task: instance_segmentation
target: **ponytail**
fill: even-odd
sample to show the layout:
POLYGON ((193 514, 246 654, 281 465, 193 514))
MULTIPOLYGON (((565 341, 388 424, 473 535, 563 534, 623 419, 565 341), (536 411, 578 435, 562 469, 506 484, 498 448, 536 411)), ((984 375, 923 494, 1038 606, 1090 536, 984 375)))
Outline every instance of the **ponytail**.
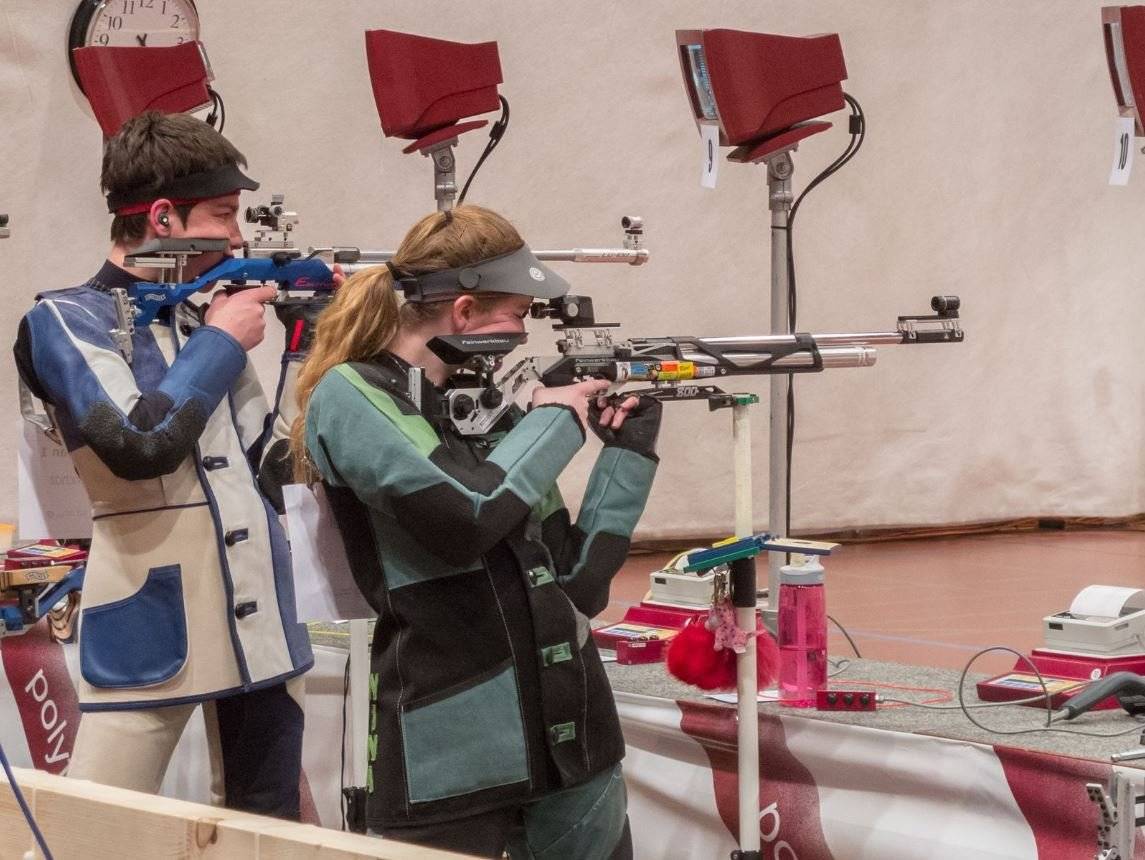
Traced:
POLYGON ((332 302, 319 317, 311 349, 299 372, 296 389, 299 411, 291 428, 290 442, 295 478, 306 483, 312 478, 312 469, 306 455, 305 420, 312 391, 327 371, 341 363, 368 360, 387 348, 397 333, 399 326, 399 304, 389 269, 385 266, 378 266, 354 274, 339 287, 332 302))

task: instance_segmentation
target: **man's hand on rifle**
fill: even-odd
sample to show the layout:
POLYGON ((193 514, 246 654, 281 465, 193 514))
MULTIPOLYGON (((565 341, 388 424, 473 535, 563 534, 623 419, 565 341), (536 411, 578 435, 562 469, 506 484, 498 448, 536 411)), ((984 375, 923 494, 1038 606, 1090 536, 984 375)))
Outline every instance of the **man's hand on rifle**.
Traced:
POLYGON ((219 290, 214 293, 205 317, 205 322, 228 333, 237 340, 244 350, 248 351, 261 342, 265 334, 265 304, 274 300, 277 296, 277 289, 271 286, 246 289, 229 295, 223 290, 219 290))
POLYGON ((589 425, 600 439, 609 446, 626 448, 658 461, 655 450, 662 415, 662 402, 651 397, 629 395, 617 404, 617 398, 596 397, 589 407, 589 425))

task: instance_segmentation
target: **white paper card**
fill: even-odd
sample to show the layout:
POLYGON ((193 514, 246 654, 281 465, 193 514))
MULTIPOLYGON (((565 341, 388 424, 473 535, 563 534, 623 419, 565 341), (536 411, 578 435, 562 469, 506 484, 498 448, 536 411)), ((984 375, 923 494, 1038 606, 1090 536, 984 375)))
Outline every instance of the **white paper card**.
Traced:
POLYGON ((1069 610, 1071 615, 1080 617, 1113 619, 1145 606, 1145 591, 1131 587, 1098 585, 1090 585, 1081 590, 1072 601, 1069 610))
POLYGON ((298 617, 298 621, 334 621, 375 618, 376 613, 367 603, 352 576, 341 536, 321 484, 312 489, 302 483, 283 486, 287 526, 291 547, 293 577, 298 617))
MULTIPOLYGON (((757 701, 761 703, 768 702, 777 702, 780 698, 778 688, 769 688, 757 692, 757 701)), ((705 697, 725 703, 738 704, 738 694, 735 692, 727 692, 725 693, 713 693, 705 694, 705 697)))
POLYGON ((1131 117, 1118 117, 1115 123, 1113 164, 1109 180, 1109 185, 1124 186, 1128 184, 1133 163, 1133 158, 1135 146, 1135 120, 1131 117))
POLYGON ((18 538, 26 540, 89 538, 92 534, 90 501, 65 448, 47 437, 43 431, 20 418, 21 428, 18 455, 18 538))
POLYGON ((701 186, 712 189, 716 188, 719 162, 719 129, 717 125, 705 123, 701 125, 702 156, 701 161, 701 186))

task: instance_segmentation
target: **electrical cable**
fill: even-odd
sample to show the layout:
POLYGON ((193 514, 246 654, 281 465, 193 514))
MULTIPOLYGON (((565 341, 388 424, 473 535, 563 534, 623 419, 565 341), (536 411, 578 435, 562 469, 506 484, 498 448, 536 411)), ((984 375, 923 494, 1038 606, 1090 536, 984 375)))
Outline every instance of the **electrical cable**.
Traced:
POLYGON ((851 646, 854 652, 856 658, 861 659, 863 658, 856 644, 848 632, 837 619, 828 614, 827 617, 839 630, 851 646))
POLYGON ((19 806, 30 828, 41 852, 44 856, 44 860, 53 860, 53 856, 47 845, 43 835, 18 785, 2 744, 0 744, 0 763, 19 806))
MULTIPOLYGON (((1045 732, 1070 734, 1088 737, 1111 738, 1122 736, 1140 731, 1145 719, 1135 718, 1135 726, 1115 732, 1094 732, 1055 727, 1051 725, 1054 712, 1051 693, 1040 671, 1027 656, 1009 647, 996 645, 979 650, 965 664, 960 675, 957 692, 958 704, 944 704, 954 698, 950 691, 850 678, 847 683, 881 689, 889 689, 940 694, 944 699, 924 702, 878 696, 879 705, 907 706, 933 710, 959 710, 976 727, 988 733, 1000 735, 1016 735, 1045 732), (965 681, 973 664, 982 656, 993 651, 1004 651, 1015 656, 1029 667, 1038 679, 1043 691, 1041 695, 1001 702, 989 702, 967 703, 965 699, 965 681), (1037 702, 1045 702, 1047 726, 1027 729, 995 729, 981 723, 970 714, 971 709, 995 708, 1028 705, 1037 702)), ((850 660, 843 658, 838 661, 827 660, 836 670, 827 676, 834 677, 850 667, 850 660)), ((1080 691, 1089 687, 1089 682, 1076 689, 1080 691)))
POLYGON ((508 100, 502 96, 498 96, 502 107, 501 117, 494 123, 489 132, 489 139, 481 155, 476 162, 457 199, 457 205, 463 204, 471 183, 486 159, 498 145, 507 130, 510 113, 508 100))
POLYGON ((225 109, 225 105, 220 94, 212 88, 208 87, 208 92, 212 100, 212 104, 211 111, 205 119, 206 123, 214 127, 217 119, 218 123, 217 131, 221 134, 224 128, 226 116, 225 109))
MULTIPOLYGON (((998 702, 990 702, 968 703, 964 707, 973 709, 1018 706, 1045 701, 1045 694, 1027 698, 998 702)), ((879 702, 906 705, 934 710, 952 710, 957 711, 962 710, 962 706, 955 704, 941 704, 927 703, 895 698, 880 697, 879 702)))
POLYGON ((1101 738, 1111 738, 1139 732, 1145 720, 1136 720, 1135 725, 1130 728, 1114 732, 1096 732, 1059 728, 1051 725, 1054 711, 1052 704, 1052 696, 1043 676, 1034 663, 1025 655, 1010 647, 997 645, 982 649, 973 655, 965 665, 959 679, 957 693, 958 705, 942 707, 934 703, 921 703, 895 699, 885 701, 934 709, 958 709, 976 727, 990 734, 1009 736, 1043 732, 1058 733, 1101 738), (1008 702, 965 703, 965 681, 973 664, 982 656, 993 651, 1003 651, 1015 656, 1029 667, 1038 679, 1043 691, 1042 695, 1008 702), (970 712, 972 708, 997 707, 1023 704, 1043 700, 1046 705, 1046 726, 1026 729, 996 729, 985 725, 973 717, 970 712))
MULTIPOLYGON (((789 213, 786 231, 786 250, 788 277, 788 299, 789 307, 788 330, 794 334, 797 324, 797 294, 794 257, 794 244, 793 235, 794 221, 800 205, 808 193, 840 169, 856 155, 865 140, 866 128, 865 115, 859 102, 849 94, 843 92, 843 97, 851 109, 849 121, 850 140, 842 153, 807 185, 793 203, 789 213)), ((791 531, 793 446, 795 431, 795 406, 794 375, 788 373, 786 437, 786 486, 785 491, 786 505, 785 518, 787 530, 791 531)))
MULTIPOLYGON (((933 705, 942 702, 951 702, 955 696, 949 690, 908 685, 900 685, 887 682, 850 678, 847 683, 872 688, 877 692, 880 689, 891 689, 903 691, 934 694, 939 697, 920 704, 933 705)), ((905 702, 915 704, 909 700, 890 700, 880 697, 879 703, 890 701, 897 705, 905 702)))
MULTIPOLYGON (((1013 735, 1047 732, 1102 738, 1118 737, 1140 731, 1145 720, 1136 720, 1133 727, 1114 732, 1096 732, 1059 728, 1051 725, 1053 713, 1052 698, 1042 674, 1027 656, 1006 646, 990 646, 975 653, 965 665, 960 675, 957 692, 958 704, 944 704, 954 697, 948 690, 900 685, 852 678, 847 683, 881 689, 890 689, 941 694, 944 699, 924 702, 878 696, 879 705, 918 707, 931 710, 959 710, 976 727, 990 734, 1013 735), (1037 677, 1044 692, 1040 695, 1002 702, 966 703, 964 691, 966 678, 973 664, 983 655, 994 651, 1004 651, 1017 657, 1028 666, 1037 677), (970 714, 971 709, 995 708, 1028 705, 1037 702, 1046 702, 1047 723, 1044 727, 1025 729, 995 729, 981 723, 970 714)), ((839 669, 829 677, 839 674, 844 669, 839 669)), ((1084 689, 1091 685, 1087 683, 1078 689, 1084 689)))

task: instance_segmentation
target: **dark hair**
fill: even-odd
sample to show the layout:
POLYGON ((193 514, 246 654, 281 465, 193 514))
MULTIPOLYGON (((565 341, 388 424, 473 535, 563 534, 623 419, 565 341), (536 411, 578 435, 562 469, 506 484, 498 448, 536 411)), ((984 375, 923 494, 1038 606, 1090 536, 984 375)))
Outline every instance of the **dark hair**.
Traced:
MULTIPOLYGON (((133 118, 124 124, 116 135, 106 142, 102 159, 101 186, 105 194, 120 193, 140 189, 153 189, 158 197, 163 187, 179 177, 231 165, 247 165, 244 155, 212 127, 200 120, 185 114, 163 114, 151 111, 133 118)), ((111 239, 116 242, 141 240, 146 232, 147 212, 127 216, 115 215, 111 227, 111 239)), ((193 204, 175 205, 176 214, 185 223, 193 204)))

